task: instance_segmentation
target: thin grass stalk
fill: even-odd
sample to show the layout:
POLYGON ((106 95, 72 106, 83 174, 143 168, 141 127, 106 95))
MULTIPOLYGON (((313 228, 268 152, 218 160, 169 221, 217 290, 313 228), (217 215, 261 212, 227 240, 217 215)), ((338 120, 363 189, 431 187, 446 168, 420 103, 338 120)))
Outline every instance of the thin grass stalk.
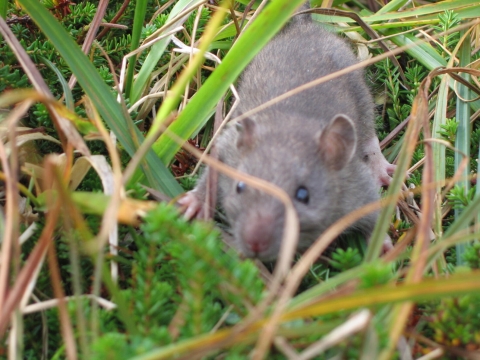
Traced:
MULTIPOLYGON (((434 195, 432 189, 428 189, 428 185, 432 182, 433 165, 432 152, 429 144, 425 144, 425 150, 426 160, 424 168, 423 175, 426 185, 422 190, 422 195, 426 198, 422 203, 422 217, 418 226, 418 230, 417 241, 414 248, 414 256, 415 264, 411 268, 409 272, 408 283, 418 283, 421 279, 427 259, 428 238, 432 216, 434 195)), ((414 303, 408 300, 406 303, 395 306, 392 312, 389 333, 389 342, 387 348, 381 352, 379 359, 386 360, 391 358, 396 345, 405 326, 414 303)), ((429 75, 422 83, 412 105, 411 119, 410 123, 416 123, 415 129, 423 126, 425 136, 429 138, 430 134, 428 119, 428 90, 431 80, 429 75)), ((402 153, 404 158, 411 159, 411 153, 407 154, 407 149, 411 150, 415 147, 415 141, 409 141, 417 138, 406 136, 407 141, 414 143, 409 149, 408 145, 402 146, 402 153)), ((409 132, 410 124, 407 130, 407 135, 409 132)))
MULTIPOLYGON (((400 155, 395 173, 386 195, 389 199, 395 197, 399 199, 401 195, 401 189, 406 171, 409 167, 414 150, 417 142, 419 130, 419 115, 421 105, 417 97, 412 106, 411 118, 406 129, 405 138, 400 151, 400 155)), ((383 209, 380 213, 375 227, 371 237, 372 241, 368 247, 365 256, 364 262, 371 262, 378 259, 385 235, 390 224, 390 220, 396 205, 396 201, 390 201, 383 209)))
MULTIPOLYGON (((93 120, 105 143, 109 153, 112 162, 113 182, 113 189, 109 189, 105 188, 105 191, 111 191, 111 200, 103 216, 101 229, 95 240, 96 252, 93 257, 96 265, 94 273, 93 294, 99 297, 101 280, 104 267, 104 249, 111 232, 117 231, 117 223, 116 217, 118 208, 120 204, 120 199, 123 188, 122 183, 121 162, 114 144, 101 120, 99 115, 93 105, 89 100, 88 104, 93 114, 93 120)), ((98 316, 98 304, 92 303, 92 316, 91 320, 92 328, 92 332, 95 336, 99 333, 98 316)), ((118 271, 117 265, 112 263, 112 271, 110 281, 117 282, 116 276, 118 271)))
MULTIPOLYGON (((72 273, 75 298, 77 310, 77 318, 80 335, 80 344, 82 355, 88 359, 89 349, 87 337, 87 330, 81 298, 80 269, 78 258, 78 250, 75 242, 78 240, 70 233, 70 258, 72 266, 72 273)), ((69 216, 64 218, 68 229, 75 228, 77 233, 80 238, 87 240, 93 237, 90 233, 81 215, 74 205, 67 187, 58 178, 57 185, 58 196, 62 199, 62 205, 58 204, 54 206, 62 207, 69 216)), ((64 300, 65 296, 61 288, 56 288, 54 293, 59 300, 59 307, 62 320, 65 316, 61 311, 61 306, 64 306, 64 300)), ((62 324, 62 331, 67 337, 69 333, 68 326, 72 325, 62 324)), ((61 282, 56 277, 61 275, 55 273, 56 270, 51 270, 52 274, 52 281, 61 282)), ((49 265, 56 266, 57 261, 50 258, 53 254, 49 253, 49 265)), ((63 320, 69 323, 69 320, 63 320)), ((67 352, 69 350, 67 343, 67 352)))
MULTIPOLYGON (((442 226, 442 218, 441 214, 442 200, 441 196, 438 196, 441 192, 445 179, 445 174, 446 162, 445 158, 446 152, 445 146, 439 143, 433 143, 433 160, 435 165, 434 170, 434 180, 438 183, 436 193, 437 194, 435 206, 434 233, 441 236, 443 231, 442 226)), ((440 132, 446 123, 446 114, 448 102, 449 80, 449 75, 442 75, 440 84, 438 90, 432 129, 432 134, 433 138, 441 138, 440 132)))
MULTIPOLYGON (((54 243, 52 241, 47 247, 47 259, 54 296, 58 299, 58 305, 59 317, 61 328, 61 332, 65 346, 67 358, 70 360, 74 360, 78 357, 73 327, 69 315, 66 304, 64 291, 62 287, 62 281, 59 268, 58 259, 54 243)), ((45 171, 49 176, 44 177, 46 186, 50 182, 51 182, 53 189, 65 190, 66 186, 62 171, 59 165, 58 158, 51 156, 45 161, 45 171)), ((49 204, 63 209, 62 197, 60 193, 55 201, 49 204)))
POLYGON ((24 343, 23 341, 24 335, 23 317, 19 309, 17 309, 12 313, 11 328, 8 339, 8 359, 23 359, 24 343))
MULTIPOLYGON (((412 254, 412 265, 407 276, 407 283, 416 283, 420 282, 427 266, 428 254, 431 226, 435 209, 435 199, 436 189, 429 184, 435 183, 434 176, 435 162, 434 164, 432 144, 428 141, 424 142, 425 160, 422 177, 422 199, 421 210, 422 216, 418 225, 417 237, 412 254)), ((388 347, 381 354, 380 359, 387 359, 393 356, 393 352, 407 323, 410 314, 414 306, 413 302, 409 301, 394 308, 394 314, 390 334, 390 341, 388 347)), ((431 136, 430 126, 428 118, 428 87, 429 89, 432 73, 423 83, 418 92, 419 105, 418 120, 423 121, 423 135, 428 140, 431 136)))
MULTIPOLYGON (((133 84, 130 96, 130 103, 134 103, 139 100, 144 90, 147 86, 152 73, 154 69, 164 52, 171 39, 171 36, 158 42, 153 45, 142 66, 133 84)), ((189 7, 194 7, 198 6, 206 0, 178 0, 168 17, 167 23, 171 22, 175 18, 189 7)), ((187 17, 186 15, 174 22, 169 27, 164 29, 165 32, 184 23, 187 17)), ((149 42, 149 39, 145 40, 149 42)))
MULTIPOLYGON (((7 329, 9 323, 8 320, 16 306, 20 303, 21 299, 27 288, 30 282, 31 277, 35 272, 40 262, 42 262, 47 249, 52 240, 54 230, 55 230, 60 211, 60 206, 57 199, 57 203, 50 207, 51 210, 47 213, 45 226, 39 239, 33 250, 26 261, 24 266, 21 270, 8 294, 8 296, 5 300, 4 304, 0 309, 0 337, 2 337, 7 329)), ((0 151, 4 148, 0 142, 0 144, 0 151)))
MULTIPOLYGON (((134 51, 138 48, 140 41, 141 34, 146 14, 147 6, 147 0, 137 0, 135 10, 130 49, 130 53, 134 51)), ((127 73, 125 83, 125 97, 130 98, 136 62, 138 55, 131 57, 129 61, 127 73)))
MULTIPOLYGON (((391 22, 392 23, 396 21, 403 24, 403 21, 407 19, 409 20, 414 19, 420 21, 426 19, 436 18, 438 13, 441 13, 447 10, 455 11, 461 19, 469 19, 478 17, 479 11, 478 4, 478 0, 452 0, 448 1, 438 1, 421 6, 416 6, 400 11, 393 11, 386 13, 377 13, 363 17, 366 22, 371 23, 391 22)), ((330 22, 341 22, 352 23, 354 20, 350 18, 342 16, 317 16, 321 21, 330 22)))
MULTIPOLYGON (((455 147, 461 152, 469 157, 470 155, 471 138, 472 126, 470 122, 470 114, 471 112, 470 103, 464 100, 470 99, 471 93, 470 89, 463 85, 456 83, 457 87, 456 118, 458 124, 455 142, 455 147)), ((460 35, 463 39, 458 55, 460 62, 459 66, 464 67, 470 63, 471 54, 470 35, 465 30, 461 30, 460 35)), ((462 187, 465 197, 470 189, 470 182, 468 178, 470 171, 469 162, 464 169, 462 175, 462 180, 456 183, 462 187)), ((457 265, 464 265, 463 255, 469 244, 456 244, 456 251, 457 265)), ((461 154, 455 151, 455 170, 457 170, 463 158, 461 154)), ((470 81, 470 74, 465 72, 460 74, 465 80, 470 81)), ((460 216, 462 209, 454 209, 454 215, 456 219, 460 216)))
MULTIPOLYGON (((477 179, 476 192, 475 197, 476 199, 480 199, 480 184, 478 184, 478 176, 477 174, 477 179)), ((477 224, 480 224, 480 212, 479 212, 476 217, 475 220, 477 224)), ((480 148, 479 146, 479 150, 478 157, 476 158, 480 159, 480 148)), ((476 242, 480 241, 478 238, 476 241, 476 242)), ((478 171, 477 172, 478 174, 478 171)))
MULTIPOLYGON (((225 16, 228 7, 231 0, 224 0, 221 5, 221 9, 214 14, 210 20, 201 39, 198 47, 198 51, 194 56, 173 86, 167 94, 146 138, 147 139, 159 129, 167 116, 176 109, 176 107, 180 101, 180 98, 185 88, 190 80, 204 61, 204 55, 217 32, 219 27, 225 16)), ((158 155, 158 141, 152 147, 158 155)))
MULTIPOLYGON (((13 176, 8 180, 12 183, 11 186, 7 186, 8 191, 14 191, 14 193, 7 197, 8 201, 19 201, 18 188, 17 184, 19 171, 18 156, 18 149, 16 139, 16 133, 17 123, 21 117, 31 107, 31 102, 27 100, 17 106, 16 111, 13 111, 8 118, 8 136, 10 144, 10 170, 13 176)), ((12 252, 11 250, 12 260, 11 273, 10 275, 11 279, 15 279, 20 269, 20 261, 21 255, 19 239, 19 227, 20 219, 17 202, 13 204, 14 212, 13 217, 7 220, 12 222, 12 252)), ((19 359, 23 358, 24 342, 23 343, 24 333, 23 318, 18 307, 13 314, 13 319, 14 329, 12 330, 13 342, 15 349, 15 358, 19 359)))
POLYGON ((66 351, 66 355, 69 360, 76 360, 78 356, 75 340, 74 332, 67 308, 65 298, 65 294, 61 285, 62 282, 55 247, 53 243, 51 243, 47 251, 51 282, 54 294, 58 301, 59 318, 61 327, 61 332, 64 342, 66 351))
POLYGON ((4 143, 0 144, 0 160, 5 177, 6 204, 5 207, 5 225, 2 237, 0 257, 0 309, 2 309, 8 293, 10 292, 9 285, 12 278, 18 273, 20 254, 18 241, 19 235, 19 215, 18 206, 19 202, 18 187, 18 157, 15 136, 17 120, 23 116, 31 104, 30 100, 26 100, 17 106, 4 121, 8 124, 9 139, 11 146, 10 158, 9 159, 4 143), (14 270, 10 274, 9 270, 14 270))
POLYGON ((74 101, 71 89, 69 88, 67 83, 65 79, 60 71, 52 62, 45 58, 40 56, 39 60, 43 63, 55 73, 62 87, 65 104, 69 111, 74 112, 74 101))
POLYGON ((293 310, 299 308, 304 305, 316 300, 316 299, 337 288, 349 281, 359 278, 364 275, 365 270, 361 267, 356 267, 345 271, 344 271, 325 281, 301 293, 291 300, 287 308, 293 310))
MULTIPOLYGON (((81 274, 80 267, 78 243, 79 239, 75 237, 72 231, 72 224, 68 224, 68 230, 67 238, 69 238, 69 258, 71 265, 71 274, 75 299, 76 315, 77 321, 79 342, 82 358, 88 359, 90 354, 89 351, 90 347, 87 338, 87 328, 83 302, 81 297, 82 293, 81 274)), ((66 217, 64 222, 70 222, 66 217)))

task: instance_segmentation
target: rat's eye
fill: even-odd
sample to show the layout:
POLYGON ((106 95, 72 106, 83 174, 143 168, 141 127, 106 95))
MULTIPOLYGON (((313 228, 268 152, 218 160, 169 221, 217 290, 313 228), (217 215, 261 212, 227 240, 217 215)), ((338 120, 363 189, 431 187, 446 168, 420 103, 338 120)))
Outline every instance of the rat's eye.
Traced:
POLYGON ((309 200, 309 193, 308 189, 302 186, 300 186, 297 190, 295 195, 295 199, 300 202, 306 204, 308 204, 309 200))
POLYGON ((238 182, 236 188, 236 190, 238 194, 242 193, 245 189, 246 188, 246 184, 243 182, 238 182))

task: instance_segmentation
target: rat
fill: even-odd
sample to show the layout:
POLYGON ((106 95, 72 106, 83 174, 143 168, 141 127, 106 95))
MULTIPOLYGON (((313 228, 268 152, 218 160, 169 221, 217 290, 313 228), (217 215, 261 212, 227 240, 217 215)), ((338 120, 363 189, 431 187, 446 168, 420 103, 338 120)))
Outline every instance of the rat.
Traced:
MULTIPOLYGON (((357 70, 303 91, 238 121, 227 125, 214 143, 220 161, 238 170, 273 183, 289 193, 298 215, 300 224, 298 250, 305 250, 333 223, 352 211, 379 199, 379 186, 388 184, 394 167, 382 155, 374 126, 374 104, 361 70, 357 70)), ((292 89, 357 63, 356 57, 347 42, 313 21, 309 15, 301 15, 293 18, 254 58, 241 75, 237 88, 240 101, 235 114, 239 116, 292 89)), ((280 200, 219 173, 218 184, 218 202, 224 210, 232 230, 234 246, 246 256, 269 262, 277 258, 280 249, 285 212, 280 200)), ((195 188, 177 202, 185 207, 185 217, 190 218, 201 215, 206 196, 208 173, 208 167, 200 178, 195 188)), ((369 213, 346 230, 363 233, 368 240, 376 223, 377 213, 369 213)), ((392 248, 389 238, 385 241, 384 249, 392 248)))

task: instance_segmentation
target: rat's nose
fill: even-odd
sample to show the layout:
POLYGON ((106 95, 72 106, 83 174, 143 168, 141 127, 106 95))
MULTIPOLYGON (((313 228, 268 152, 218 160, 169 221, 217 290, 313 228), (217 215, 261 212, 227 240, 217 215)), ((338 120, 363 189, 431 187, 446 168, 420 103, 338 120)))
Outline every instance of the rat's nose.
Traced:
POLYGON ((257 215, 255 214, 247 223, 242 232, 242 238, 246 245, 249 250, 256 254, 261 253, 269 249, 269 248, 273 242, 274 236, 274 216, 266 214, 257 215))

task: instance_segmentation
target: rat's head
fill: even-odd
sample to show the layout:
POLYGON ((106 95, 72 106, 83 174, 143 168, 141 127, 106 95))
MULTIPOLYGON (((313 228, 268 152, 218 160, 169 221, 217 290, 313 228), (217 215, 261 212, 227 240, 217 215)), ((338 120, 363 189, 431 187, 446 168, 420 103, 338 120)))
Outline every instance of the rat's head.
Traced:
MULTIPOLYGON (((267 126, 261 121, 255 122, 248 118, 241 121, 237 126, 238 133, 236 143, 240 157, 238 161, 238 170, 267 181, 283 189, 291 198, 300 220, 300 247, 304 248, 310 245, 318 236, 323 231, 339 217, 336 202, 342 187, 338 186, 339 174, 346 169, 354 154, 356 145, 356 133, 352 122, 346 115, 338 115, 322 128, 322 122, 317 120, 303 121, 297 127, 294 119, 279 120, 277 127, 272 127, 272 121, 267 126), (281 128, 287 123, 291 129, 281 128)), ((279 200, 254 188, 241 181, 232 181, 231 187, 223 200, 223 204, 232 227, 237 247, 249 257, 257 257, 262 260, 272 260, 277 257, 281 243, 284 220, 284 206, 279 200)))

